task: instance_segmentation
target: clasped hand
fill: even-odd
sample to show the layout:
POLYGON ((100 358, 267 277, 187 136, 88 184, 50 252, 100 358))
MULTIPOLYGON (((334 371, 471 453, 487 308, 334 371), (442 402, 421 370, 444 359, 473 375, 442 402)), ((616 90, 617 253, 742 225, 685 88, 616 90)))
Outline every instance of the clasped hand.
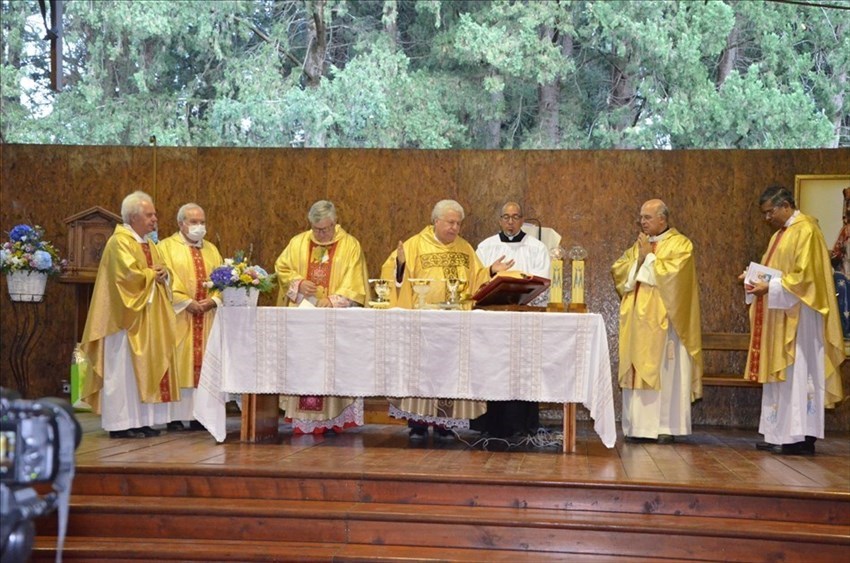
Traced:
POLYGON ((167 280, 168 273, 167 269, 163 266, 159 264, 155 264, 153 267, 155 274, 155 281, 158 283, 165 283, 167 280))

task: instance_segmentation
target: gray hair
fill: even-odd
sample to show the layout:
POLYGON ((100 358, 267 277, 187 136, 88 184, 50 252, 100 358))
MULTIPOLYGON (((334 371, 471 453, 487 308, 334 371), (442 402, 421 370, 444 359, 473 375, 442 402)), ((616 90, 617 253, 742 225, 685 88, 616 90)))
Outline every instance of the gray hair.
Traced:
POLYGON ((780 185, 773 185, 764 190, 759 199, 759 204, 760 206, 769 201, 775 207, 787 202, 791 209, 796 209, 795 200, 793 195, 790 190, 780 185))
POLYGON ((663 217, 665 221, 665 222, 669 222, 669 216, 670 214, 669 209, 665 203, 661 202, 657 211, 658 215, 663 217))
POLYGON ((522 216, 524 215, 522 206, 518 203, 513 201, 508 201, 501 207, 499 215, 501 216, 502 215, 506 213, 505 209, 509 206, 513 206, 517 207, 519 211, 519 215, 522 216))
POLYGON ((313 225, 329 217, 335 224, 337 220, 337 214, 335 206, 332 202, 325 200, 321 200, 314 203, 309 210, 307 217, 310 224, 313 225))
POLYGON ((191 202, 185 204, 179 208, 176 218, 178 224, 182 224, 185 220, 187 212, 191 210, 197 209, 203 212, 203 208, 199 205, 195 203, 191 202))
POLYGON ((438 219, 442 218, 447 211, 454 211, 459 213, 461 221, 465 218, 465 213, 463 208, 456 200, 445 199, 447 200, 442 200, 437 203, 434 208, 431 215, 431 221, 432 223, 438 219))
POLYGON ((129 224, 133 218, 141 212, 143 202, 149 203, 153 206, 153 201, 150 195, 140 190, 132 193, 124 198, 121 207, 121 213, 122 219, 125 224, 129 224))

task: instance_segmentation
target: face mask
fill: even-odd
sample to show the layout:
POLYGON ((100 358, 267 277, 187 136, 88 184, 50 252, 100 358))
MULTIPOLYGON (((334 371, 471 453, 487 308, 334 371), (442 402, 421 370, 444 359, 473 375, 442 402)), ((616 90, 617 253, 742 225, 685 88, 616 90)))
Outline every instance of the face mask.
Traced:
POLYGON ((205 225, 190 225, 188 228, 187 238, 195 242, 200 242, 204 237, 206 233, 205 225))
POLYGON ((149 233, 145 236, 149 241, 155 244, 159 242, 158 236, 158 232, 155 230, 149 233))

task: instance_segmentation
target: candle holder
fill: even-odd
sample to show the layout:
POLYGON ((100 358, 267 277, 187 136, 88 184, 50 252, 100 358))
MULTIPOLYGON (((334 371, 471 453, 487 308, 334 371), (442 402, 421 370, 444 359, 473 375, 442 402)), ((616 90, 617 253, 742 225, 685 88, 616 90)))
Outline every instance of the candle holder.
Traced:
POLYGON ((571 299, 568 307, 568 311, 573 312, 586 312, 587 308, 585 301, 585 260, 588 254, 586 250, 579 245, 574 245, 569 252, 569 256, 572 262, 571 289, 571 299))
POLYGON ((549 250, 551 262, 550 271, 550 290, 549 301, 547 305, 547 310, 552 311, 564 311, 563 296, 563 260, 566 255, 566 250, 562 247, 558 246, 549 250))

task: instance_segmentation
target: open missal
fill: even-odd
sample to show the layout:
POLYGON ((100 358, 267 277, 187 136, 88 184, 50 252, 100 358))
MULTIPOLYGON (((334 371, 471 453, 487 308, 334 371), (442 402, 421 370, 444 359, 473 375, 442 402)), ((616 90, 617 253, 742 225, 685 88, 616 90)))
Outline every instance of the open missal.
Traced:
POLYGON ((745 275, 744 283, 748 285, 753 285, 757 282, 769 282, 774 277, 781 277, 782 273, 780 270, 774 269, 755 262, 750 262, 745 275))
POLYGON ((526 305, 550 286, 550 279, 514 272, 505 272, 500 274, 479 289, 471 298, 476 301, 476 306, 503 305, 526 305))
MULTIPOLYGON (((781 278, 782 274, 780 270, 774 269, 755 262, 750 262, 745 274, 744 280, 744 284, 752 286, 757 282, 762 282, 769 283, 772 278, 777 277, 781 278)), ((745 303, 749 304, 753 302, 754 298, 752 294, 745 294, 745 303)))

